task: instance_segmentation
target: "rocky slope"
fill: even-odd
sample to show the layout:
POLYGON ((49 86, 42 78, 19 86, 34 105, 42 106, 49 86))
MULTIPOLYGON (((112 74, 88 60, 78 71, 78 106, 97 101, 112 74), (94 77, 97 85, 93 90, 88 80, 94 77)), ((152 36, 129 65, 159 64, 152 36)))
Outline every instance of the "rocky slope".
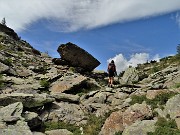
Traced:
MULTIPOLYGON (((79 67, 73 63, 77 62, 72 56, 67 56, 69 53, 63 53, 63 58, 52 58, 46 54, 39 51, 34 48, 28 43, 20 39, 16 33, 11 29, 0 25, 0 113, 0 134, 5 135, 11 134, 26 135, 72 135, 70 134, 78 135, 82 134, 87 135, 128 135, 167 134, 172 134, 176 135, 180 134, 180 108, 179 104, 180 100, 180 70, 179 55, 162 59, 160 62, 152 62, 140 65, 136 68, 129 67, 122 75, 116 78, 114 89, 107 87, 107 72, 91 71, 100 64, 96 59, 85 51, 74 54, 84 58, 88 57, 86 65, 83 60, 77 61, 83 64, 79 67), (91 69, 85 69, 90 64, 91 69), (92 57, 93 62, 88 61, 92 57)), ((61 50, 65 46, 80 49, 75 45, 68 43, 69 45, 60 46, 61 50)))

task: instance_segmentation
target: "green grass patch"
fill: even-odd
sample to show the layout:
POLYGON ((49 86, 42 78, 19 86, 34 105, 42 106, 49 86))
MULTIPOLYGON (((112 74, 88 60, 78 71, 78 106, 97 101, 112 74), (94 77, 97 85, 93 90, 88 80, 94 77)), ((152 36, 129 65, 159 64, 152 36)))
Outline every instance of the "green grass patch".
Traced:
POLYGON ((162 109, 163 109, 163 105, 165 105, 168 100, 169 99, 177 94, 178 93, 171 92, 167 92, 169 93, 163 93, 158 95, 153 99, 147 99, 145 95, 141 96, 134 95, 130 98, 133 100, 129 103, 132 105, 136 103, 137 103, 141 104, 144 100, 149 106, 150 104, 153 109, 159 107, 162 109))
POLYGON ((97 117, 93 114, 92 114, 88 116, 90 117, 89 118, 86 125, 84 125, 78 126, 62 122, 61 121, 57 122, 46 122, 44 123, 44 127, 45 131, 57 129, 66 129, 72 132, 73 134, 74 135, 80 135, 81 133, 80 127, 81 128, 82 126, 84 135, 98 135, 101 130, 101 128, 103 125, 106 118, 107 117, 97 117))
POLYGON ((50 84, 50 82, 46 79, 44 79, 40 81, 40 83, 41 87, 48 88, 49 88, 50 84))
POLYGON ((122 135, 123 132, 119 131, 120 132, 116 132, 115 135, 122 135))
POLYGON ((0 74, 0 87, 1 89, 4 85, 2 74, 0 74))
POLYGON ((175 88, 180 88, 180 83, 176 83, 174 87, 175 88))
POLYGON ((10 58, 8 58, 3 61, 3 62, 5 65, 12 66, 12 59, 10 58))
POLYGON ((81 134, 80 127, 70 124, 59 121, 60 122, 45 122, 44 125, 45 131, 47 131, 57 129, 66 129, 72 132, 73 134, 74 135, 80 135, 81 134))
POLYGON ((89 117, 87 124, 84 126, 83 125, 84 133, 86 135, 98 135, 101 130, 101 128, 103 125, 106 119, 108 115, 108 114, 106 114, 107 116, 103 117, 97 117, 93 114, 92 113, 89 117))
POLYGON ((149 132, 148 135, 180 135, 180 130, 177 129, 177 126, 175 121, 173 120, 166 120, 165 118, 161 117, 159 117, 158 120, 155 125, 157 126, 155 130, 155 132, 149 132))

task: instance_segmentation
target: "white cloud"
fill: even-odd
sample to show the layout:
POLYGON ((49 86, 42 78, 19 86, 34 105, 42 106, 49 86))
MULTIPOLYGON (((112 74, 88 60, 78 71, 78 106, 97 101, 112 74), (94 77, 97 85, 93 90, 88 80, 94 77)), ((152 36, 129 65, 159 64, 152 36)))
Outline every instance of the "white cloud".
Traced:
POLYGON ((151 58, 150 57, 148 53, 137 53, 132 55, 131 56, 129 60, 128 60, 122 55, 124 54, 119 54, 114 57, 115 58, 109 58, 111 59, 107 60, 108 64, 111 60, 115 60, 114 61, 116 65, 117 71, 119 73, 123 71, 130 66, 136 67, 138 64, 142 64, 148 62, 146 61, 154 60, 159 61, 159 59, 160 59, 158 54, 157 54, 151 58))
POLYGON ((114 23, 116 23, 138 19, 146 17, 154 16, 167 13, 178 10, 180 10, 179 0, 168 1, 160 0, 147 0, 149 1, 141 0, 126 0, 128 1, 122 0, 0 0, 0 18, 5 17, 7 22, 7 26, 11 27, 17 31, 21 31, 27 28, 31 24, 41 19, 46 19, 51 22, 50 28, 54 27, 58 31, 75 31, 81 29, 90 29, 107 25, 114 23))
POLYGON ((131 59, 128 61, 129 65, 134 66, 132 67, 136 67, 139 63, 140 64, 147 62, 149 58, 149 54, 145 53, 138 53, 131 55, 131 59))

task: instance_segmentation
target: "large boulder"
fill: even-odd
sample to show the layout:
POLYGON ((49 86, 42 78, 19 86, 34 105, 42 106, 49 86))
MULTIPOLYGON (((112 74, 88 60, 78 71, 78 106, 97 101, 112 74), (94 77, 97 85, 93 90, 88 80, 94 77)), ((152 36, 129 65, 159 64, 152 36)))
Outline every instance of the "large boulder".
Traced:
POLYGON ((134 83, 139 81, 139 77, 138 72, 134 67, 129 67, 129 68, 125 70, 125 72, 120 80, 120 84, 134 84, 134 83))
POLYGON ((100 62, 90 54, 83 49, 74 44, 73 44, 69 42, 70 43, 64 44, 63 44, 59 46, 57 51, 59 52, 62 59, 68 61, 71 66, 76 67, 80 67, 87 71, 91 71, 95 69, 96 67, 100 65, 100 62))
POLYGON ((121 132, 127 127, 131 125, 137 121, 140 121, 150 117, 152 117, 152 111, 150 107, 144 102, 141 104, 136 103, 128 108, 123 112, 121 110, 116 112, 113 112, 106 120, 103 126, 99 135, 114 135, 115 133, 120 131, 121 132))

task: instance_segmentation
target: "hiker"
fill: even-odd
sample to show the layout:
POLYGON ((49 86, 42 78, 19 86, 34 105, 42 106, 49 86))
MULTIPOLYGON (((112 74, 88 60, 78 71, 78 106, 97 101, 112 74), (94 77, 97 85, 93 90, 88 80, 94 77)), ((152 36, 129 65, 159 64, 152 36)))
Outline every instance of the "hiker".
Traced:
POLYGON ((117 74, 116 69, 116 67, 113 59, 108 65, 108 70, 107 68, 109 78, 108 83, 108 87, 112 87, 111 88, 113 87, 114 78, 117 74))

